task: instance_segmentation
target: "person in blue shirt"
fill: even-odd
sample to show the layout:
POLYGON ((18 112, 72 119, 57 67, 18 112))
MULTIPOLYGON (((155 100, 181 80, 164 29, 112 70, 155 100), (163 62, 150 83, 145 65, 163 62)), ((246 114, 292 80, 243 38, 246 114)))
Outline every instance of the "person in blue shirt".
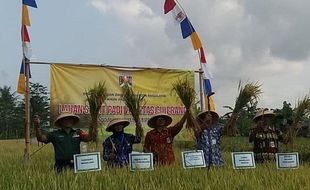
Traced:
POLYGON ((128 126, 130 123, 129 121, 120 119, 115 119, 110 121, 107 127, 106 131, 114 133, 106 139, 105 140, 103 144, 103 159, 107 162, 108 166, 113 167, 123 167, 128 165, 129 163, 129 155, 132 151, 133 147, 132 149, 133 144, 136 144, 141 142, 141 138, 137 136, 130 134, 124 133, 124 128, 128 126))
POLYGON ((222 166, 224 163, 223 156, 220 147, 220 143, 221 133, 222 127, 219 126, 218 121, 219 117, 217 113, 213 111, 205 111, 197 115, 196 119, 201 129, 201 131, 195 132, 195 135, 197 143, 197 149, 199 150, 203 150, 206 163, 206 166, 222 166))

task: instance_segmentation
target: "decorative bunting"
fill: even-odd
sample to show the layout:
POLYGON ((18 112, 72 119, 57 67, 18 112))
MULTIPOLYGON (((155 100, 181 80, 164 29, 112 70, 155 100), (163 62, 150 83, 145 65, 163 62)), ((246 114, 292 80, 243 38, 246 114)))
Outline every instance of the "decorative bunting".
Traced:
POLYGON ((193 45, 193 49, 196 50, 200 49, 202 46, 202 44, 198 35, 196 32, 193 32, 190 37, 191 37, 192 45, 193 45))
POLYGON ((165 0, 164 7, 164 14, 166 14, 172 10, 174 8, 176 4, 174 0, 165 0))
POLYGON ((182 35, 183 39, 187 38, 189 36, 194 32, 195 32, 195 31, 192 25, 187 17, 181 22, 180 26, 181 26, 182 35))
POLYGON ((32 50, 30 46, 30 43, 28 42, 23 42, 22 44, 23 52, 24 56, 28 59, 30 60, 30 59, 32 55, 32 50))
POLYGON ((175 5, 175 6, 172 11, 172 15, 174 20, 179 24, 180 23, 186 18, 186 14, 185 13, 179 6, 180 5, 175 5))
POLYGON ((208 99, 207 95, 204 96, 205 102, 205 107, 206 109, 204 110, 208 110, 208 105, 209 107, 210 105, 210 111, 215 111, 215 104, 212 96, 210 97, 209 98, 209 105, 208 104, 208 99))
POLYGON ((17 89, 17 93, 24 94, 25 92, 25 76, 26 78, 25 73, 25 66, 23 62, 22 62, 21 66, 20 71, 18 82, 17 89))
POLYGON ((206 59, 203 47, 201 47, 199 53, 200 51, 200 62, 202 63, 206 63, 206 59))
POLYGON ((26 5, 23 5, 22 8, 22 25, 30 26, 30 21, 29 16, 28 9, 26 5))
POLYGON ((207 109, 209 104, 210 110, 215 111, 215 108, 214 103, 212 97, 209 97, 209 103, 207 97, 208 95, 212 95, 212 88, 210 80, 212 77, 207 68, 207 66, 206 62, 207 62, 203 47, 202 48, 202 43, 197 32, 195 30, 183 9, 179 6, 179 2, 176 4, 175 0, 165 0, 164 7, 164 13, 166 14, 171 11, 172 11, 172 15, 174 20, 178 23, 180 24, 183 39, 187 38, 189 35, 191 38, 192 45, 194 50, 198 50, 200 61, 201 67, 203 71, 204 85, 203 83, 205 95, 205 106, 207 109))
POLYGON ((24 0, 22 1, 24 5, 30 6, 34 8, 37 8, 37 5, 35 0, 24 0))
POLYGON ((30 42, 30 38, 28 33, 27 26, 23 25, 22 28, 21 33, 22 37, 20 38, 22 38, 22 42, 30 42))

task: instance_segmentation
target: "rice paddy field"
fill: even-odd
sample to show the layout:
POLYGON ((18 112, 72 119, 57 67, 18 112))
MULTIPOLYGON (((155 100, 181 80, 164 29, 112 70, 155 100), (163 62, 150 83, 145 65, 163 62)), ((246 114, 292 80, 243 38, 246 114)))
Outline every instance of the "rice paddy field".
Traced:
MULTIPOLYGON (((60 174, 56 174, 53 169, 54 159, 53 146, 49 144, 31 156, 27 164, 23 164, 22 159, 24 144, 24 140, 0 140, 0 190, 41 189, 62 189, 66 190, 81 189, 87 190, 122 189, 141 189, 145 190, 152 189, 160 190, 179 189, 247 189, 245 190, 253 189, 257 190, 262 189, 289 189, 287 190, 299 189, 310 190, 310 139, 301 138, 297 139, 294 149, 288 150, 282 146, 280 152, 287 152, 298 151, 300 155, 300 165, 299 169, 291 170, 277 170, 275 162, 261 165, 257 165, 255 169, 241 170, 234 170, 232 166, 231 157, 231 152, 236 151, 251 151, 251 145, 246 138, 238 137, 234 138, 222 137, 222 147, 225 159, 225 167, 206 169, 183 169, 181 161, 181 151, 188 150, 193 150, 195 146, 193 140, 181 134, 176 139, 174 143, 175 153, 177 159, 174 165, 167 167, 157 167, 152 171, 131 172, 127 168, 117 169, 106 168, 106 163, 102 161, 102 170, 97 172, 82 173, 74 174, 73 171, 66 171, 60 174)), ((36 140, 32 140, 31 153, 40 148, 37 144, 36 140)), ((142 144, 134 146, 135 151, 142 151, 142 144)), ((101 144, 98 149, 102 152, 101 144)))

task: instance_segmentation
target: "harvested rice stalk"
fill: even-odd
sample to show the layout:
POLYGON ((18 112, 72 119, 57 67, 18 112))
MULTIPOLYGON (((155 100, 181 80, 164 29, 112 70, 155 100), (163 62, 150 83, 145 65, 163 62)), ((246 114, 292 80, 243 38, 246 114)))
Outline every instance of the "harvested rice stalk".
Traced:
POLYGON ((144 94, 140 94, 140 93, 135 94, 132 88, 126 87, 124 87, 123 90, 123 95, 122 93, 123 100, 128 108, 136 124, 136 135, 139 137, 143 137, 144 135, 144 133, 140 119, 140 113, 141 109, 145 104, 145 99, 144 101, 145 96, 144 94))
MULTIPOLYGON (((189 78, 185 78, 175 82, 172 86, 173 86, 173 89, 172 89, 177 95, 187 110, 190 110, 193 105, 195 102, 195 98, 196 94, 195 90, 193 86, 188 79, 189 78)), ((186 128, 191 129, 196 133, 197 132, 201 131, 201 129, 200 127, 193 116, 191 112, 190 111, 187 117, 186 128)))
POLYGON ((105 86, 105 82, 98 82, 100 83, 93 85, 95 86, 87 91, 85 91, 86 99, 89 105, 91 117, 91 124, 89 127, 89 134, 91 141, 96 142, 96 146, 98 143, 98 119, 99 111, 102 105, 105 101, 108 95, 107 90, 105 86))

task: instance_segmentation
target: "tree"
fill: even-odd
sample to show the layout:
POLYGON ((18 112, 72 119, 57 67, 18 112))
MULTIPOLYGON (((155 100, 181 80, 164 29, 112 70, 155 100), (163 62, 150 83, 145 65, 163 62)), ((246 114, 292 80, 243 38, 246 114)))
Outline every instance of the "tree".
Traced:
POLYGON ((21 105, 18 98, 15 93, 11 93, 11 88, 7 86, 2 87, 4 88, 0 88, 0 138, 13 138, 20 137, 24 135, 24 130, 23 121, 24 119, 23 114, 23 110, 21 109, 21 105))
POLYGON ((245 107, 247 108, 243 109, 240 113, 240 117, 237 120, 236 125, 237 123, 237 132, 242 136, 248 136, 249 134, 249 132, 254 123, 253 124, 253 119, 257 110, 257 101, 252 104, 245 107))
POLYGON ((50 107, 49 100, 50 100, 48 91, 46 87, 38 83, 31 83, 30 81, 30 97, 31 113, 31 117, 32 119, 35 114, 39 114, 41 119, 41 123, 43 127, 45 126, 49 126, 50 120, 50 116, 49 118, 50 112, 50 107))
POLYGON ((273 122, 274 122, 274 126, 283 132, 285 132, 287 131, 287 127, 291 125, 293 122, 293 110, 290 103, 288 103, 285 101, 284 100, 282 109, 278 109, 274 110, 274 111, 276 115, 273 122))

